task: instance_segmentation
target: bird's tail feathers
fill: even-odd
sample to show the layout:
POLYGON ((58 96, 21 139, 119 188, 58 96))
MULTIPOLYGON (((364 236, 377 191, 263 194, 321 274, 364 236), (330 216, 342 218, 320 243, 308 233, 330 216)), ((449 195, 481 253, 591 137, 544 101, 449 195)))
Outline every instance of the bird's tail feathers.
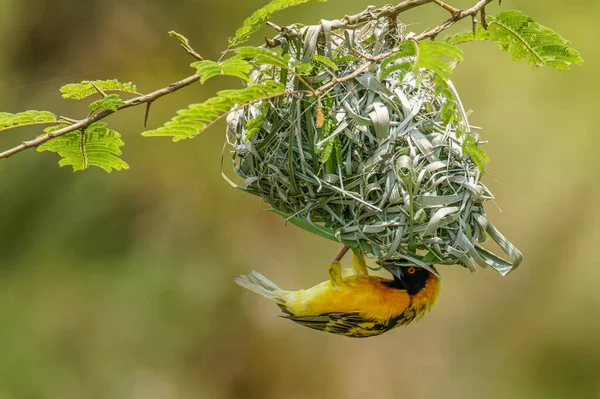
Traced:
POLYGON ((285 300, 273 291, 281 291, 281 289, 276 285, 264 276, 256 271, 252 271, 247 275, 241 275, 234 280, 240 286, 263 296, 279 305, 285 305, 285 300))

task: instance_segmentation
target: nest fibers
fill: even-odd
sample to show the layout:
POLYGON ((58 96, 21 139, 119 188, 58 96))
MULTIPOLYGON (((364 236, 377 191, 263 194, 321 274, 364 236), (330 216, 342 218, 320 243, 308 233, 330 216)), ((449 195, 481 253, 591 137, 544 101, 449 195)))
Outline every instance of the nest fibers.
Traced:
MULTIPOLYGON (((480 180, 481 172, 469 156, 463 153, 463 141, 472 133, 459 97, 451 84, 457 112, 455 122, 443 124, 441 113, 447 99, 436 94, 436 85, 431 72, 423 69, 403 74, 394 73, 381 80, 377 78, 381 62, 376 62, 357 77, 336 83, 319 100, 308 94, 292 94, 249 106, 231 113, 228 118, 228 142, 233 146, 234 171, 245 180, 244 190, 260 197, 278 213, 304 228, 354 247, 358 245, 381 260, 400 257, 427 269, 432 264, 460 264, 472 270, 489 265, 505 275, 522 261, 522 255, 488 220, 482 204, 494 196, 480 180), (480 246, 490 236, 511 259, 506 261, 480 246)), ((319 26, 287 27, 273 39, 292 57, 290 62, 308 63, 312 60, 321 60, 321 67, 303 77, 311 86, 318 87, 353 73, 370 59, 391 50, 408 37, 390 18, 384 18, 348 28, 340 21, 322 21, 319 26), (324 57, 337 63, 334 68, 324 57)), ((254 83, 274 78, 284 83, 289 91, 296 90, 300 84, 296 76, 271 65, 262 65, 251 74, 254 83)))

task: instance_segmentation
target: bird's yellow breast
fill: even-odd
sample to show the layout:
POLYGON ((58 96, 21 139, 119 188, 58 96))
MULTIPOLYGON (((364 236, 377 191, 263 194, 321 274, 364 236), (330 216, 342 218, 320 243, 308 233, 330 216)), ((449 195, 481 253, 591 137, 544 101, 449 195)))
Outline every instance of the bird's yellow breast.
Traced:
POLYGON ((435 277, 416 295, 411 297, 406 291, 389 286, 390 280, 374 276, 350 276, 345 278, 338 289, 334 289, 329 280, 307 290, 293 291, 280 291, 276 294, 285 299, 286 303, 285 307, 295 316, 311 316, 332 313, 351 313, 356 312, 360 313, 366 318, 378 321, 385 322, 400 315, 410 306, 432 305, 436 298, 439 287, 439 281, 435 277))

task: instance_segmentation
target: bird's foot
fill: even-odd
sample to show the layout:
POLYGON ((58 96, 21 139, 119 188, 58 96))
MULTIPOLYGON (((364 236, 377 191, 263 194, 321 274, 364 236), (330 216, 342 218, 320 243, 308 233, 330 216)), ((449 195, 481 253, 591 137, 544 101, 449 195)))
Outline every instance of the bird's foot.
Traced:
POLYGON ((368 268, 366 264, 366 260, 363 251, 359 248, 353 250, 353 257, 352 266, 357 276, 364 276, 368 275, 368 268))
POLYGON ((341 269, 341 265, 339 261, 335 261, 328 265, 328 272, 331 285, 333 289, 338 290, 340 289, 343 282, 342 274, 341 269))

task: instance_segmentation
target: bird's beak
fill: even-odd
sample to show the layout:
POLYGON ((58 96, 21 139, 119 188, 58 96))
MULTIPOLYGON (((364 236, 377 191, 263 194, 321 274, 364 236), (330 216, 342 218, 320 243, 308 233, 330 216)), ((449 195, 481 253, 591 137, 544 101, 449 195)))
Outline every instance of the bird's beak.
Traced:
POLYGON ((395 264, 391 263, 387 264, 384 263, 380 265, 386 270, 392 274, 395 278, 399 280, 399 281, 405 289, 408 289, 405 282, 403 278, 404 276, 404 270, 399 266, 395 264))
POLYGON ((402 280, 403 276, 403 269, 393 264, 389 264, 387 265, 382 265, 384 269, 385 269, 389 272, 395 277, 400 280, 402 280))

